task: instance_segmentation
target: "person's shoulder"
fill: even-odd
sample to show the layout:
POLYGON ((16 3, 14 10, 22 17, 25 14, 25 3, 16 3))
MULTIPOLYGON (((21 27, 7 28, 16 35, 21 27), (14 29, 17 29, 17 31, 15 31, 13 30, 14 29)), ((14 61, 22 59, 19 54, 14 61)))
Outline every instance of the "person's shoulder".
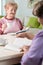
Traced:
POLYGON ((38 37, 43 37, 43 30, 42 30, 35 36, 38 37))
POLYGON ((1 23, 5 23, 6 19, 5 16, 1 18, 0 21, 1 23))
POLYGON ((15 19, 20 22, 22 21, 18 18, 15 19))
POLYGON ((32 42, 33 44, 32 45, 38 48, 43 46, 43 30, 39 32, 34 38, 32 42))

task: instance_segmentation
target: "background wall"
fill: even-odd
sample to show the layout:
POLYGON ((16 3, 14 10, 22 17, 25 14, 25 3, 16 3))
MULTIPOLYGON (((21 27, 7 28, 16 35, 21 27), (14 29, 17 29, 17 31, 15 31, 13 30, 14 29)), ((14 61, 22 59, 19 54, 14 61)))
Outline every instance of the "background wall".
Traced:
POLYGON ((14 2, 14 0, 6 0, 6 3, 10 2, 14 2))
POLYGON ((27 23, 30 16, 34 16, 32 14, 32 8, 28 8, 28 0, 16 0, 14 1, 18 3, 18 8, 16 16, 20 18, 24 25, 26 25, 26 23, 27 23))
POLYGON ((28 6, 28 4, 27 0, 16 0, 14 1, 18 3, 18 8, 16 17, 17 16, 18 16, 22 18, 26 16, 32 16, 32 8, 28 8, 27 4, 28 6))
POLYGON ((0 16, 1 14, 1 0, 0 1, 0 16))

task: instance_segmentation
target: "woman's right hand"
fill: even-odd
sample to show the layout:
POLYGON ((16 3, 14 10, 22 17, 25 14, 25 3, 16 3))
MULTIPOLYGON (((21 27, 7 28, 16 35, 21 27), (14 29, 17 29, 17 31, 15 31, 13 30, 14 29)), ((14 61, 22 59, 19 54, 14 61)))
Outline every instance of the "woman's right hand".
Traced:
POLYGON ((17 34, 16 33, 16 37, 21 37, 22 38, 26 37, 26 32, 24 33, 25 32, 17 34))
POLYGON ((4 23, 2 26, 2 31, 4 31, 7 27, 6 23, 5 25, 4 23))
POLYGON ((25 32, 22 32, 24 33, 20 33, 15 36, 18 37, 24 38, 25 37, 29 39, 33 39, 35 35, 32 35, 34 34, 27 32, 29 33, 25 32))

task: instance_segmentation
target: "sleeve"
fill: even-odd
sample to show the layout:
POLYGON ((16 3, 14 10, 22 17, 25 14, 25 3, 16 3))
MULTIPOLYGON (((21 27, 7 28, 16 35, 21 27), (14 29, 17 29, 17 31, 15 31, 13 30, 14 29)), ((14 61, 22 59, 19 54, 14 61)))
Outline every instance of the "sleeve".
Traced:
POLYGON ((23 28, 23 26, 21 22, 22 21, 19 21, 20 23, 20 30, 24 29, 23 28))
POLYGON ((2 24, 3 24, 2 20, 0 18, 0 34, 3 34, 2 28, 2 24))
POLYGON ((21 61, 21 65, 41 65, 42 58, 43 54, 42 56, 43 48, 43 37, 39 36, 41 37, 35 38, 32 42, 32 44, 29 50, 26 54, 24 54, 21 61))
POLYGON ((20 19, 16 18, 17 22, 18 21, 20 29, 21 31, 23 28, 23 27, 22 23, 20 19))

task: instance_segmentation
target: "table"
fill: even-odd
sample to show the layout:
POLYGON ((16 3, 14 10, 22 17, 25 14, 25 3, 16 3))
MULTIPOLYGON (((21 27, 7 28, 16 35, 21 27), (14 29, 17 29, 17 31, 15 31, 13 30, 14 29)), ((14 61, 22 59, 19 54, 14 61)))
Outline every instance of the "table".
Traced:
POLYGON ((9 50, 5 49, 4 47, 0 47, 0 65, 7 65, 18 64, 20 61, 23 54, 22 52, 16 52, 9 50))

